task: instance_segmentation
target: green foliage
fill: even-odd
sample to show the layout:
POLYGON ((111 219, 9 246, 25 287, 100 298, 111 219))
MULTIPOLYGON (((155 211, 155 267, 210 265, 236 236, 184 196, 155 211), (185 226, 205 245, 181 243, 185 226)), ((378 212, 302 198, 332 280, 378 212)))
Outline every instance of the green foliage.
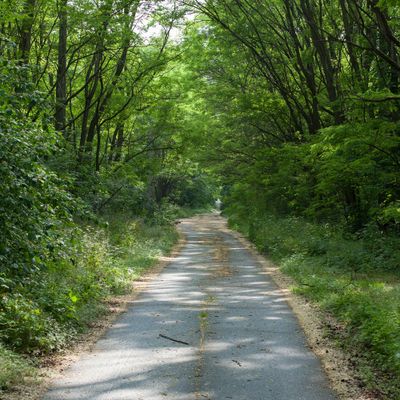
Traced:
POLYGON ((19 75, 22 69, 0 59, 0 90, 3 94, 0 98, 0 139, 2 143, 0 150, 0 189, 2 196, 0 207, 0 258, 3 269, 6 273, 20 278, 45 266, 46 262, 56 257, 62 257, 65 238, 61 235, 60 228, 71 221, 71 211, 76 207, 67 189, 68 181, 63 181, 45 165, 45 160, 57 151, 58 136, 50 129, 44 129, 40 124, 24 120, 23 115, 26 105, 37 100, 38 96, 29 85, 20 84, 19 75), (19 86, 18 93, 11 89, 19 86))
POLYGON ((393 203, 398 195, 398 162, 395 155, 398 151, 400 144, 397 132, 399 128, 398 123, 378 121, 374 122, 337 126, 323 129, 320 136, 311 146, 311 157, 315 158, 314 165, 314 172, 316 181, 315 190, 316 197, 310 209, 310 214, 327 213, 334 208, 340 214, 340 209, 334 206, 334 201, 343 207, 342 213, 348 225, 356 230, 361 228, 371 220, 379 222, 396 224, 396 208, 393 203))
MULTIPOLYGON (((191 94, 185 109, 192 116, 190 126, 194 142, 201 150, 199 157, 204 159, 220 177, 228 195, 224 202, 238 208, 302 217, 312 221, 338 224, 355 233, 374 223, 387 233, 398 232, 399 168, 399 128, 398 73, 394 71, 383 54, 379 56, 371 49, 363 50, 371 35, 378 41, 383 38, 379 18, 386 19, 395 40, 398 34, 398 9, 389 2, 380 2, 388 9, 382 14, 370 3, 353 3, 346 1, 311 3, 307 8, 304 3, 277 1, 270 5, 259 3, 256 10, 250 3, 240 4, 233 1, 212 5, 209 1, 197 5, 208 17, 205 22, 200 19, 187 28, 184 46, 187 54, 186 84, 191 94), (367 24, 370 34, 366 34, 357 17, 365 12, 369 15, 367 24)), ((388 50, 393 43, 385 43, 388 50)))
POLYGON ((140 219, 129 217, 125 214, 116 214, 105 217, 103 225, 83 225, 80 230, 75 230, 74 240, 69 242, 68 257, 47 263, 46 268, 33 272, 29 280, 25 279, 23 284, 15 285, 15 281, 0 274, 0 391, 22 382, 22 377, 31 375, 34 371, 28 362, 16 354, 17 351, 32 355, 52 352, 66 346, 95 319, 105 312, 103 301, 111 296, 127 293, 131 288, 132 281, 139 277, 176 243, 178 235, 174 227, 170 225, 147 225, 140 219))
POLYGON ((22 350, 26 352, 31 352, 38 349, 45 351, 50 351, 58 348, 66 343, 66 337, 70 334, 61 331, 55 320, 51 315, 43 314, 43 310, 39 303, 41 299, 38 301, 33 300, 31 296, 27 296, 19 293, 2 296, 0 307, 1 307, 0 328, 1 332, 0 337, 3 343, 7 344, 16 350, 22 350))
POLYGON ((110 242, 114 248, 118 259, 117 266, 125 270, 135 278, 139 276, 145 269, 152 265, 160 256, 169 252, 178 239, 178 234, 174 226, 167 224, 158 225, 153 223, 149 224, 140 219, 130 218, 127 223, 126 215, 120 214, 114 215, 107 218, 109 220, 110 242))
POLYGON ((148 227, 139 220, 128 220, 125 216, 112 219, 107 229, 89 225, 76 234, 74 242, 70 242, 68 252, 69 258, 48 263, 45 270, 38 270, 23 285, 13 286, 14 290, 10 292, 7 286, 13 283, 8 279, 2 279, 2 293, 0 297, 0 340, 15 350, 26 352, 50 352, 62 347, 102 311, 102 299, 114 294, 120 294, 128 290, 132 281, 155 262, 160 255, 168 251, 177 239, 177 234, 172 227, 148 227))
POLYGON ((202 174, 191 174, 189 175, 180 177, 179 181, 174 191, 170 197, 175 202, 180 206, 193 209, 210 206, 214 199, 214 185, 209 176, 202 174))
POLYGON ((170 203, 164 200, 160 205, 155 208, 149 218, 149 222, 155 225, 166 226, 173 224, 179 214, 180 208, 179 206, 170 203))

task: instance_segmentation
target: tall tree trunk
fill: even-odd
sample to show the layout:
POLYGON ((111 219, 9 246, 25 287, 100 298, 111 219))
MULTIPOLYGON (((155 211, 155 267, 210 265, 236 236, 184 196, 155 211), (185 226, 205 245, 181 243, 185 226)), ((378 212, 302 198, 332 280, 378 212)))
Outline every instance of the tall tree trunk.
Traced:
POLYGON ((122 145, 123 147, 124 139, 124 123, 122 122, 118 122, 116 126, 112 137, 110 149, 109 160, 110 162, 115 161, 119 161, 121 157, 122 145))
POLYGON ((308 128, 310 133, 315 134, 321 128, 321 124, 319 106, 317 88, 315 77, 315 72, 312 63, 308 61, 304 62, 301 53, 304 49, 298 37, 294 22, 296 17, 293 5, 290 1, 285 1, 285 12, 287 24, 287 29, 292 40, 292 45, 295 51, 297 63, 299 68, 299 75, 302 75, 310 93, 311 99, 307 99, 310 103, 309 117, 307 119, 308 128))
POLYGON ((24 4, 23 15, 18 46, 18 53, 19 60, 21 64, 29 64, 29 60, 31 47, 32 29, 33 27, 35 10, 36 4, 36 0, 26 0, 24 4))
MULTIPOLYGON (((92 105, 93 98, 96 92, 101 76, 101 65, 103 58, 103 51, 102 47, 98 43, 96 50, 95 54, 94 54, 87 72, 85 82, 85 100, 84 109, 82 117, 81 132, 79 148, 79 155, 78 157, 79 161, 82 161, 84 151, 87 146, 88 126, 89 116, 92 105)), ((101 40, 101 44, 103 43, 101 40)))
POLYGON ((339 124, 343 122, 343 114, 340 107, 337 103, 338 99, 338 93, 334 67, 332 63, 331 56, 326 39, 323 34, 321 29, 318 25, 315 7, 309 0, 300 0, 301 9, 303 13, 306 22, 309 27, 313 44, 316 50, 322 68, 329 100, 332 104, 335 123, 339 124))
POLYGON ((388 17, 384 11, 379 7, 377 0, 369 0, 369 4, 372 10, 376 17, 377 24, 384 44, 382 51, 386 53, 388 58, 392 62, 390 66, 389 79, 389 86, 390 90, 394 93, 399 93, 400 66, 398 54, 397 47, 400 47, 400 40, 397 39, 392 31, 388 21, 388 17))
POLYGON ((60 0, 58 15, 59 19, 59 30, 58 53, 58 64, 57 71, 56 92, 55 119, 55 129, 62 132, 65 136, 66 114, 66 108, 67 86, 66 78, 67 68, 66 60, 67 44, 67 0, 60 0))
MULTIPOLYGON (((346 0, 339 0, 341 10, 344 29, 345 35, 346 45, 349 57, 350 63, 354 73, 355 79, 355 84, 360 85, 363 90, 366 90, 366 86, 364 84, 361 73, 360 65, 356 55, 355 50, 353 35, 353 29, 354 24, 351 20, 351 17, 348 9, 346 6, 346 0)), ((351 5, 348 6, 351 7, 351 5)))
POLYGON ((87 142, 92 143, 96 134, 97 128, 102 117, 107 107, 120 78, 125 68, 129 49, 131 42, 131 35, 128 33, 131 31, 135 18, 139 3, 138 0, 130 1, 124 6, 124 13, 125 17, 131 16, 126 21, 126 35, 123 40, 121 54, 117 61, 114 74, 109 85, 105 91, 103 96, 99 99, 99 103, 90 123, 87 135, 87 142), (133 10, 131 10, 132 4, 133 2, 133 10))
POLYGON ((96 172, 99 172, 100 170, 101 158, 100 160, 101 144, 101 129, 98 125, 96 134, 97 138, 96 152, 95 163, 95 168, 96 172))

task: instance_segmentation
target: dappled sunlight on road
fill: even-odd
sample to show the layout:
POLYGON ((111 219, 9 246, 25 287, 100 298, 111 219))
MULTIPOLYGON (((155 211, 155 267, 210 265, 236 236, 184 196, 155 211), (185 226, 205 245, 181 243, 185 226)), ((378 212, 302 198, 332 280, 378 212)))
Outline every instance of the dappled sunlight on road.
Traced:
POLYGON ((202 399, 217 400, 229 399, 242 400, 334 400, 317 359, 308 349, 297 322, 286 302, 284 294, 276 287, 249 253, 226 229, 222 218, 213 215, 184 220, 179 226, 188 239, 182 251, 161 274, 152 281, 131 307, 97 344, 92 353, 86 355, 67 371, 64 378, 56 382, 46 396, 45 400, 145 400, 173 399, 192 400, 202 399))

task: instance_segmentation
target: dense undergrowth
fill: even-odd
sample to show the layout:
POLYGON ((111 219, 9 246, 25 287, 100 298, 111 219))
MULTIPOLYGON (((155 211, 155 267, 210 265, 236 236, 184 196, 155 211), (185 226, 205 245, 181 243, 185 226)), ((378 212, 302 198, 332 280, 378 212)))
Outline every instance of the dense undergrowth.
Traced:
POLYGON ((247 235, 260 250, 281 266, 282 271, 293 277, 297 283, 294 290, 320 305, 322 309, 334 316, 343 328, 337 331, 335 338, 352 356, 354 362, 368 387, 379 391, 385 399, 400 399, 400 277, 398 269, 400 262, 400 241, 398 237, 385 236, 372 227, 367 228, 355 238, 332 226, 312 224, 300 218, 289 217, 279 218, 271 215, 240 217, 231 214, 230 225, 247 235))
POLYGON ((34 356, 40 355, 58 350, 70 343, 89 326, 90 322, 97 318, 105 311, 104 300, 108 297, 128 292, 133 280, 137 279, 144 271, 153 265, 160 255, 168 252, 179 237, 173 225, 166 223, 161 225, 146 223, 141 219, 119 215, 102 216, 101 223, 93 224, 82 224, 70 231, 66 257, 47 264, 47 268, 32 273, 29 277, 16 283, 3 277, 1 282, 0 303, 0 390, 4 390, 35 374, 34 356))

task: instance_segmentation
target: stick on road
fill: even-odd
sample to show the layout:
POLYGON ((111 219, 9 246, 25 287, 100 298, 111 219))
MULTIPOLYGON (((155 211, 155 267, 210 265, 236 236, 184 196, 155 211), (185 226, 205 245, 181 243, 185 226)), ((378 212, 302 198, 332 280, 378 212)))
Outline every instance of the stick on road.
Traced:
POLYGON ((213 214, 186 220, 179 225, 188 240, 181 252, 148 287, 96 345, 90 354, 85 355, 66 372, 63 377, 55 382, 43 400, 192 400, 204 399, 215 400, 335 400, 318 359, 308 348, 303 334, 283 295, 239 241, 225 229, 223 219, 213 214))

